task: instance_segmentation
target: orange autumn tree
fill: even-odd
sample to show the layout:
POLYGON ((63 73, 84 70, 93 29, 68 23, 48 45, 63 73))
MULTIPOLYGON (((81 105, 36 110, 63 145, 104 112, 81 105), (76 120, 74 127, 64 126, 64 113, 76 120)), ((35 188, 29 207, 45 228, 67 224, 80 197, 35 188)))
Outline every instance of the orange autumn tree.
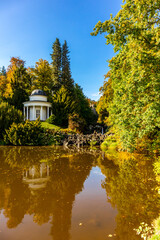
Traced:
POLYGON ((4 95, 7 100, 10 104, 15 106, 18 109, 22 110, 23 105, 22 104, 23 102, 27 100, 31 89, 31 78, 29 74, 27 72, 25 66, 25 61, 24 61, 18 57, 16 57, 18 58, 12 57, 10 61, 11 64, 8 66, 7 73, 7 79, 6 90, 4 95))
POLYGON ((7 85, 8 84, 7 77, 3 75, 0 75, 0 100, 3 100, 1 101, 5 100, 5 96, 7 85))
POLYGON ((11 97, 13 93, 11 85, 11 82, 14 78, 14 74, 17 69, 22 65, 24 68, 25 61, 24 61, 18 57, 12 57, 10 61, 10 65, 8 66, 7 73, 7 84, 5 93, 5 97, 7 98, 11 97))

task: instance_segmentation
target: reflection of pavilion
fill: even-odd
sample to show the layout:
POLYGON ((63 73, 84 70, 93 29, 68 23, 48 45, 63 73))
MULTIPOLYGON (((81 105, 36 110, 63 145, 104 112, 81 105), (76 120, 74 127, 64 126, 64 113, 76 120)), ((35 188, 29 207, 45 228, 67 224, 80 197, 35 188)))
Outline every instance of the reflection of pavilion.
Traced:
MULTIPOLYGON (((61 156, 55 161, 51 161, 47 166, 47 162, 50 158, 54 157, 53 152, 54 151, 48 152, 48 149, 34 148, 30 150, 27 148, 21 148, 21 151, 17 148, 6 149, 9 153, 5 154, 10 174, 7 175, 7 179, 3 180, 3 175, 0 170, 0 183, 4 189, 6 200, 1 198, 2 204, 1 204, 5 210, 9 219, 7 223, 11 228, 16 227, 22 222, 22 220, 26 214, 33 215, 33 221, 40 225, 46 223, 52 224, 50 233, 54 240, 70 240, 70 234, 72 211, 72 207, 75 200, 75 196, 83 189, 83 185, 87 177, 88 177, 94 161, 86 155, 77 154, 69 156, 63 157, 58 153, 61 156), (38 162, 43 159, 47 161, 45 162, 38 162), (13 155, 14 157, 14 163, 13 160, 13 155), (9 185, 5 185, 9 183, 9 185)), ((5 172, 5 164, 4 166, 4 174, 5 172)), ((57 154, 56 150, 54 154, 57 154)))
POLYGON ((48 183, 49 177, 49 166, 45 163, 41 163, 40 166, 33 166, 28 169, 23 171, 23 182, 29 185, 29 187, 31 190, 35 190, 43 188, 47 187, 46 186, 47 181, 48 183))

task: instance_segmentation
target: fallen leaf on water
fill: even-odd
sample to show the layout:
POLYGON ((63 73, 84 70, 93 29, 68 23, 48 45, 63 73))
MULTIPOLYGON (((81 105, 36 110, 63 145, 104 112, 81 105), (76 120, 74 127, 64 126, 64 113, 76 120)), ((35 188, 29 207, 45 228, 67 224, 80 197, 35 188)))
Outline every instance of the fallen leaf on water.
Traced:
POLYGON ((109 234, 108 237, 112 237, 112 234, 109 234))
POLYGON ((79 226, 82 226, 82 223, 79 223, 79 226))

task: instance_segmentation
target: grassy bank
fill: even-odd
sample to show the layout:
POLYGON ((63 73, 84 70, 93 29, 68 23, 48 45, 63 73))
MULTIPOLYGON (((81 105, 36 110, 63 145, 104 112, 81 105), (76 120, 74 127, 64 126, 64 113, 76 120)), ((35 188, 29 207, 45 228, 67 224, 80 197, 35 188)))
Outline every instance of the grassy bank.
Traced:
POLYGON ((50 124, 47 122, 41 122, 41 126, 45 129, 52 129, 56 131, 62 130, 61 129, 61 127, 51 124, 50 124))

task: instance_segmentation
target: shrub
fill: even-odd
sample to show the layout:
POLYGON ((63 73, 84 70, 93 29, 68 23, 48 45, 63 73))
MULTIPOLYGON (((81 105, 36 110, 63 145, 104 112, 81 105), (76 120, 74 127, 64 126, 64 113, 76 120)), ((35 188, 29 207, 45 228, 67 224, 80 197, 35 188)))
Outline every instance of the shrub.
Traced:
POLYGON ((50 124, 55 124, 56 117, 53 113, 46 121, 47 122, 50 124))
POLYGON ((45 140, 45 136, 43 128, 41 126, 40 120, 37 120, 34 122, 27 121, 23 123, 17 123, 19 124, 13 123, 11 126, 7 131, 6 129, 6 134, 4 138, 6 144, 17 145, 36 145, 34 146, 41 145, 46 145, 45 140))
POLYGON ((97 143, 97 141, 95 140, 90 140, 90 143, 89 143, 91 147, 91 148, 95 146, 97 143))
POLYGON ((16 109, 15 108, 15 107, 10 105, 6 102, 2 102, 0 105, 0 138, 2 138, 3 134, 4 134, 6 129, 10 129, 9 128, 13 122, 18 123, 19 123, 23 121, 23 115, 21 111, 16 109))
POLYGON ((102 150, 104 150, 104 151, 109 149, 112 150, 117 150, 118 148, 118 144, 117 140, 114 135, 110 135, 110 137, 109 135, 101 145, 102 150))

